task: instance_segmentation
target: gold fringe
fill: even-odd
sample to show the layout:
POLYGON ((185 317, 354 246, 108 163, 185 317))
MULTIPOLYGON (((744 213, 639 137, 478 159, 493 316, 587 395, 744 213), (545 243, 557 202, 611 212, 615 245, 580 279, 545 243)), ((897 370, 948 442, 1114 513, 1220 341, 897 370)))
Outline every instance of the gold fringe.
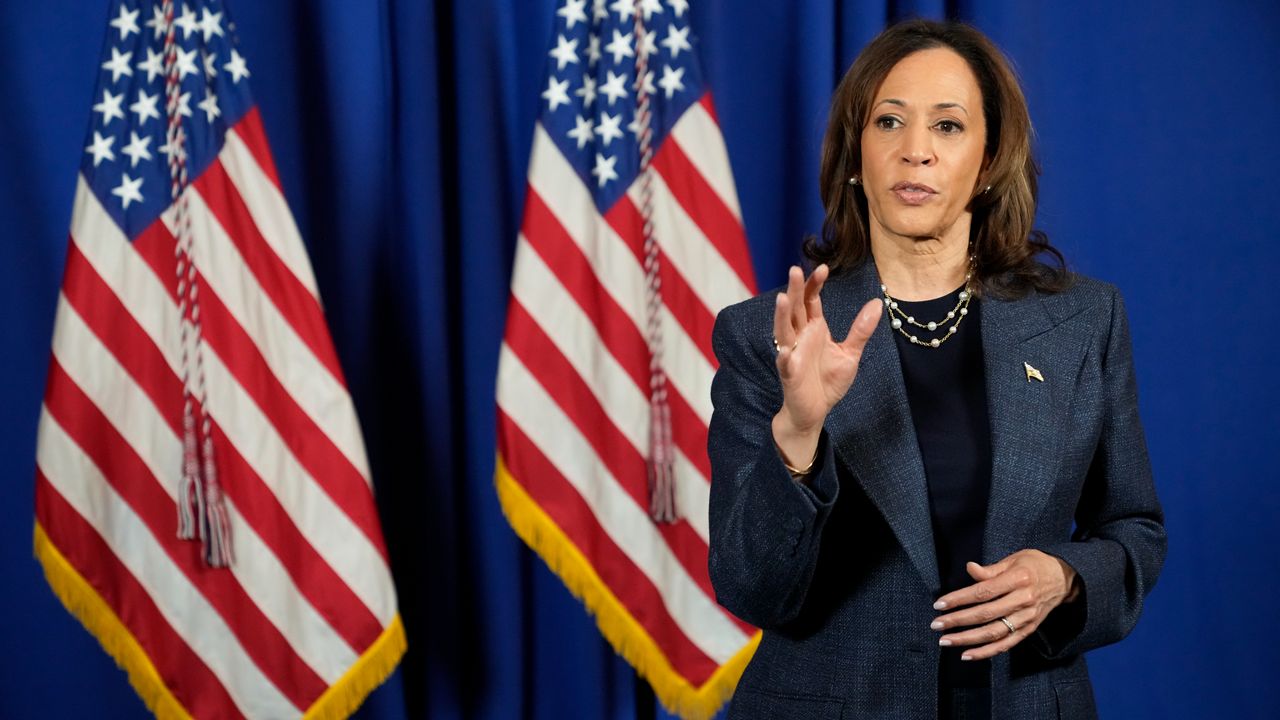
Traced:
POLYGON ((365 652, 352 667, 319 698, 304 715, 304 720, 330 720, 346 718, 360 706, 369 694, 386 680, 394 670, 407 648, 407 640, 400 616, 397 614, 374 643, 365 652))
POLYGON ((64 605, 100 643, 103 648, 128 675, 130 682, 149 710, 158 718, 166 719, 190 720, 191 716, 173 695, 162 679, 149 657, 111 607, 59 551, 37 521, 34 531, 34 553, 43 568, 46 579, 56 595, 64 605))
POLYGON ((628 661, 652 686, 657 697, 667 710, 687 720, 705 720, 713 716, 732 694, 741 675, 759 643, 761 635, 758 631, 748 643, 723 665, 700 687, 695 687, 676 671, 654 641, 621 603, 574 544, 555 523, 531 498, 510 473, 499 454, 495 472, 495 483, 501 506, 515 533, 539 555, 595 618, 600 631, 618 653, 628 661))
MULTIPOLYGON (((97 638, 104 649, 128 675, 132 685, 152 713, 163 720, 191 720, 191 716, 165 684, 149 657, 114 611, 58 550, 37 521, 34 533, 34 548, 36 557, 43 567, 47 581, 64 606, 97 638)), ((380 685, 394 670, 407 648, 406 636, 400 616, 396 615, 378 638, 339 680, 327 689, 305 713, 304 720, 329 720, 348 717, 361 705, 371 691, 380 685)))

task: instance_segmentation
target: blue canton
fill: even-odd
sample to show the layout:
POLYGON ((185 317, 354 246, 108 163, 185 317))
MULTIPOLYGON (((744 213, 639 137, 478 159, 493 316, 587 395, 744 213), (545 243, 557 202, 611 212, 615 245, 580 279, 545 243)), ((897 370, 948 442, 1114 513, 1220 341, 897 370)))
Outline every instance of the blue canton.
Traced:
POLYGON ((555 32, 547 63, 547 80, 542 89, 540 122, 593 194, 598 209, 602 214, 614 205, 635 179, 639 170, 636 54, 645 53, 648 65, 645 81, 650 96, 652 143, 655 152, 680 116, 703 95, 703 78, 693 47, 697 41, 691 34, 687 0, 565 0, 556 12, 555 32), (635 30, 636 12, 643 18, 645 33, 637 39, 635 30))
MULTIPOLYGON (((137 238, 171 203, 164 43, 166 26, 159 0, 124 0, 113 4, 94 100, 91 126, 80 171, 104 208, 130 239, 137 238)), ((221 151, 227 128, 235 124, 251 107, 247 68, 236 39, 236 29, 222 0, 174 1, 174 24, 181 92, 178 109, 187 138, 188 181, 193 182, 221 151)))

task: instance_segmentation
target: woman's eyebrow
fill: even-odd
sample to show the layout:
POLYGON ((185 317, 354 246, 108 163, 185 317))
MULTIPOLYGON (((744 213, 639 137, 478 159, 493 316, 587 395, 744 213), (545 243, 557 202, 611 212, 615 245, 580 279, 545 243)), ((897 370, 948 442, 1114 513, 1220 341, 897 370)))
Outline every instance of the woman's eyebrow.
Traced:
POLYGON ((962 104, 955 102, 936 103, 933 108, 937 110, 957 108, 963 112, 968 117, 968 111, 962 104))
MULTIPOLYGON (((943 102, 932 105, 933 109, 938 110, 957 108, 961 110, 967 117, 969 113, 962 104, 955 102, 943 102)), ((908 103, 900 99, 894 98, 887 98, 877 103, 876 107, 882 104, 890 104, 905 108, 908 107, 908 103)))

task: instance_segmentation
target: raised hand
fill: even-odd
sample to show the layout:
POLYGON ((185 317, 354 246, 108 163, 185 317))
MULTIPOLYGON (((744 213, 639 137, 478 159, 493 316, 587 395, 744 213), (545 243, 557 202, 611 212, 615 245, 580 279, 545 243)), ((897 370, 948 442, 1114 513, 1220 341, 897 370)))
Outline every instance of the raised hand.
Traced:
POLYGON ((847 393, 855 378, 862 353, 882 312, 883 303, 878 299, 869 301, 858 313, 844 342, 834 341, 823 313, 820 292, 829 274, 826 264, 818 266, 806 281, 800 268, 793 266, 790 270, 787 291, 777 296, 774 321, 774 336, 778 351, 776 360, 784 396, 783 406, 773 421, 774 440, 789 465, 803 469, 811 463, 825 419, 830 410, 847 393))

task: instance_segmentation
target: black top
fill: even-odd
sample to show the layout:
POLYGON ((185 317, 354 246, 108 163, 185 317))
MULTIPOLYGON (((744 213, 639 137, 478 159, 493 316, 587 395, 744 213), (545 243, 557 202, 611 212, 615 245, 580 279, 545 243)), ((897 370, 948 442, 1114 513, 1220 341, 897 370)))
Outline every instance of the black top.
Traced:
MULTIPOLYGON (((980 301, 974 297, 962 319, 954 335, 936 348, 919 346, 895 331, 904 380, 927 480, 936 552, 943 594, 975 583, 964 568, 967 561, 981 562, 982 543, 992 470, 992 454, 980 325, 980 301)), ((939 323, 936 332, 903 323, 902 329, 924 341, 945 337, 953 322, 944 319, 957 306, 960 287, 946 296, 928 301, 899 302, 899 308, 922 324, 939 323)), ((960 661, 964 648, 941 648, 940 687, 989 687, 990 661, 960 661)))

